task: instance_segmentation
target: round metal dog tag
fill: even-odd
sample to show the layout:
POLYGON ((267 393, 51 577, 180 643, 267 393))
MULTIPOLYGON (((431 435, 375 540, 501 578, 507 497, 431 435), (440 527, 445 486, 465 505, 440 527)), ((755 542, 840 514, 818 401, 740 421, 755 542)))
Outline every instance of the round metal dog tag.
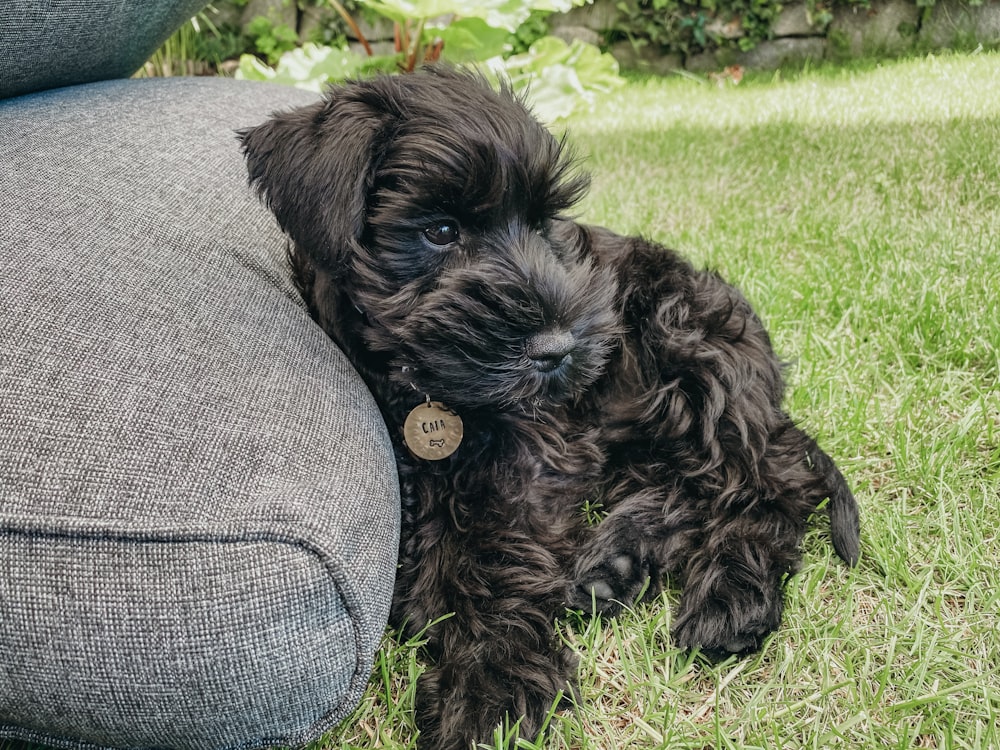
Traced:
POLYGON ((463 438, 464 428, 460 417, 440 402, 429 401, 414 408, 408 415, 404 423, 404 440, 408 448, 414 456, 427 460, 440 460, 448 457, 457 450, 463 438))

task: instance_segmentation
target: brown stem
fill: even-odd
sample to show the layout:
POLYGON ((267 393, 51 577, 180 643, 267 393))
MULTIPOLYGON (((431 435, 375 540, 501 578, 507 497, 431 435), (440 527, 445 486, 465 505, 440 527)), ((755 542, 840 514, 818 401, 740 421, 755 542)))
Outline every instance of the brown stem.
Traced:
POLYGON ((363 46, 366 52, 369 57, 373 56, 373 51, 369 43, 352 17, 338 0, 329 0, 329 2, 347 24, 355 35, 358 40, 363 46))

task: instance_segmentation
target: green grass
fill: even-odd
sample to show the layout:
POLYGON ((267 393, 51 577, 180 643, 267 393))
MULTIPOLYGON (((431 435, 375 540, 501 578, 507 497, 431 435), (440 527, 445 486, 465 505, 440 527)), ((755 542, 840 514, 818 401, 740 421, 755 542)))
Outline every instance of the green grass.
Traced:
MULTIPOLYGON (((1000 745, 1000 246, 1000 55, 942 56, 846 70, 821 69, 788 76, 753 76, 728 89, 681 78, 635 81, 603 102, 598 112, 572 120, 568 130, 595 181, 580 218, 625 232, 646 234, 718 269, 744 289, 772 330, 776 347, 791 363, 788 408, 839 461, 856 490, 863 513, 863 560, 850 571, 833 554, 821 529, 806 537, 804 569, 789 583, 784 625, 755 657, 713 666, 676 650, 667 635, 676 591, 617 620, 567 623, 564 635, 582 654, 580 708, 555 714, 542 749, 619 749, 990 748, 1000 745)), ((315 748, 412 747, 413 680, 420 667, 416 648, 387 640, 365 699, 355 715, 315 748)))

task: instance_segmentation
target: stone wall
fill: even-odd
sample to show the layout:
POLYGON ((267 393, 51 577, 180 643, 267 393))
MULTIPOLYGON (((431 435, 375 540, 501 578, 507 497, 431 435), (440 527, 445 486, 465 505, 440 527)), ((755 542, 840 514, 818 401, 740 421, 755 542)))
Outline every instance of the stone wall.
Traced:
MULTIPOLYGON (((772 25, 772 37, 748 51, 722 49, 685 56, 656 49, 649 45, 636 48, 628 41, 617 42, 610 50, 624 68, 661 74, 680 69, 701 73, 715 71, 731 65, 763 70, 830 59, 841 60, 868 55, 895 56, 918 50, 930 51, 955 47, 1000 46, 1000 0, 985 0, 981 5, 972 5, 966 0, 939 0, 928 10, 919 8, 913 0, 871 0, 870 8, 837 5, 824 22, 819 22, 810 14, 806 3, 796 0, 784 7, 772 25)), ((591 42, 601 41, 615 26, 619 15, 615 0, 595 0, 595 4, 574 9, 566 14, 549 18, 554 33, 567 39, 579 38, 591 42)), ((724 23, 717 21, 707 27, 708 31, 726 39, 736 40, 744 33, 737 22, 724 23)))

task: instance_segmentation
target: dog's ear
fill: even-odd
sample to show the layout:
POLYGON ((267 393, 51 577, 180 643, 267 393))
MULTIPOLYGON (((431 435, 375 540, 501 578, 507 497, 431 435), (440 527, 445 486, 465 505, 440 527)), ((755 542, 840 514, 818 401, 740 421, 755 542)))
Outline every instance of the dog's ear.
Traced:
POLYGON ((294 241, 297 249, 325 268, 336 269, 353 243, 357 242, 363 230, 367 195, 376 158, 376 143, 387 122, 388 114, 373 101, 360 96, 355 85, 349 84, 331 90, 323 101, 288 112, 277 114, 261 125, 238 132, 249 173, 249 180, 275 215, 280 226, 294 241))

